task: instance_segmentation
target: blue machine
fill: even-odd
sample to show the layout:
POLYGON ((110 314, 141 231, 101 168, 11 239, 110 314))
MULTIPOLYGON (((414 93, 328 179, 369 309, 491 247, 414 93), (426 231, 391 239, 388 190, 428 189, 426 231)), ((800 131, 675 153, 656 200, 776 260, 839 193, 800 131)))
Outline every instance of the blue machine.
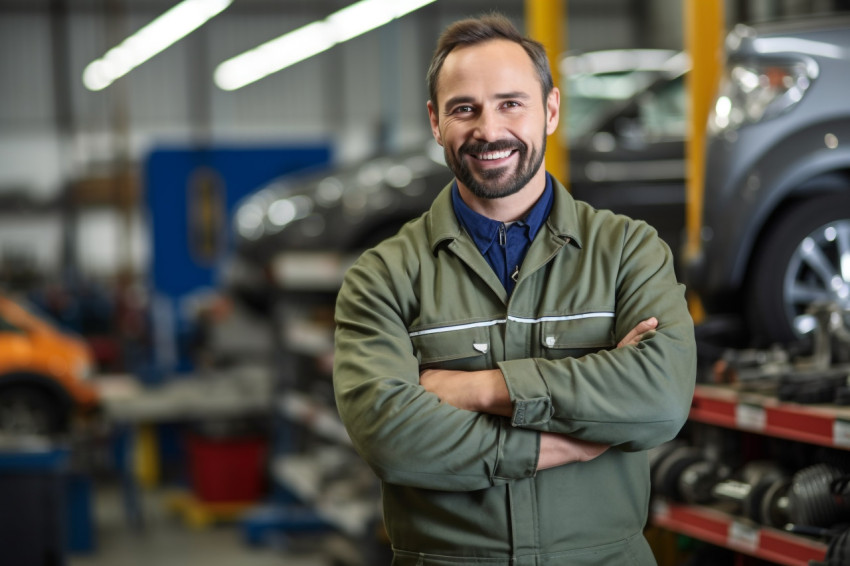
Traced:
POLYGON ((251 148, 160 148, 151 152, 145 164, 145 187, 152 240, 152 263, 150 271, 153 296, 152 315, 154 330, 154 367, 139 373, 146 382, 161 381, 166 374, 185 372, 193 369, 188 341, 193 329, 187 306, 193 298, 216 287, 220 272, 231 249, 231 216, 237 202, 274 178, 296 171, 327 164, 332 154, 327 145, 251 148))

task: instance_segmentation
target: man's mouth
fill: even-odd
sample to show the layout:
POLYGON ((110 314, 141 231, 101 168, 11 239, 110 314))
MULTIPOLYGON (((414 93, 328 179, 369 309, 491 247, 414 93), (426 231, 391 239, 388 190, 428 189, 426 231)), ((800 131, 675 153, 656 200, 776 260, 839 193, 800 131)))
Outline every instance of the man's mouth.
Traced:
POLYGON ((471 154, 478 159, 484 161, 490 161, 502 159, 509 157, 515 150, 504 150, 500 151, 495 151, 475 154, 471 154))

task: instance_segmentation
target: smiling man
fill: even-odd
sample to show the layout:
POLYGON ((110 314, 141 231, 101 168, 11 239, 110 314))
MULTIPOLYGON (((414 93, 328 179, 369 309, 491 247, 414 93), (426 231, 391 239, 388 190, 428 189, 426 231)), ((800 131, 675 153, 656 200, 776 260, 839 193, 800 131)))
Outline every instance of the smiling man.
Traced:
POLYGON ((453 23, 441 36, 428 73, 430 125, 456 178, 436 199, 428 212, 364 255, 349 269, 338 298, 334 384, 338 409, 355 447, 382 480, 384 517, 397 566, 474 564, 479 566, 655 564, 642 533, 648 513, 649 468, 646 450, 674 437, 687 418, 696 373, 693 327, 668 249, 649 225, 577 202, 545 169, 546 137, 558 127, 560 99, 542 46, 520 35, 507 19, 495 15, 453 23))
POLYGON ((482 45, 456 48, 441 61, 441 67, 433 67, 431 100, 427 103, 432 130, 436 140, 444 147, 446 160, 456 177, 465 202, 493 204, 517 219, 540 197, 546 184, 546 173, 542 167, 546 145, 546 136, 554 132, 558 124, 560 95, 558 89, 539 83, 531 59, 521 44, 505 39, 494 39, 482 45), (438 108, 438 95, 444 99, 438 108), (528 187, 521 196, 513 196, 528 187))

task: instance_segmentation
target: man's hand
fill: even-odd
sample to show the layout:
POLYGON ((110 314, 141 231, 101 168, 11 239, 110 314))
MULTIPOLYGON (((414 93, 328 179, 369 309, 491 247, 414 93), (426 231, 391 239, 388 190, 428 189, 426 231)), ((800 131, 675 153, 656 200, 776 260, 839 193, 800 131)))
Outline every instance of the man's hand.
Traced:
MULTIPOLYGON (((606 451, 610 447, 607 445, 585 441, 562 434, 541 432, 537 469, 541 470, 571 463, 591 461, 606 451)), ((647 333, 656 329, 659 322, 654 316, 640 322, 618 343, 617 348, 638 344, 644 338, 647 333)))
POLYGON ((461 409, 510 417, 512 413, 512 407, 508 390, 503 375, 499 369, 469 372, 448 370, 428 369, 420 373, 420 384, 428 391, 437 395, 440 401, 461 409))
MULTIPOLYGON (((430 369, 420 373, 420 384, 427 390, 437 395, 441 401, 461 409, 510 417, 512 413, 512 407, 503 375, 499 370, 478 371, 472 372, 430 369)), ((608 449, 607 445, 584 441, 561 434, 541 432, 540 447, 537 469, 540 470, 574 462, 584 462, 594 459, 608 449)))
POLYGON ((585 441, 562 434, 540 432, 540 447, 537 466, 537 470, 541 470, 575 462, 586 462, 594 459, 606 451, 610 447, 607 445, 585 441))
POLYGON ((618 343, 617 348, 638 344, 648 332, 655 330, 657 328, 658 322, 655 317, 651 317, 640 322, 618 343))
MULTIPOLYGON (((420 373, 420 383, 426 390, 435 394, 445 403, 461 409, 508 417, 512 416, 513 410, 508 390, 503 375, 499 369, 469 372, 448 370, 428 369, 420 373)), ((608 449, 607 445, 585 441, 562 434, 545 432, 541 432, 537 469, 541 470, 566 464, 593 460, 608 449)), ((617 348, 636 345, 650 332, 657 328, 658 322, 654 316, 640 322, 618 343, 617 348)))

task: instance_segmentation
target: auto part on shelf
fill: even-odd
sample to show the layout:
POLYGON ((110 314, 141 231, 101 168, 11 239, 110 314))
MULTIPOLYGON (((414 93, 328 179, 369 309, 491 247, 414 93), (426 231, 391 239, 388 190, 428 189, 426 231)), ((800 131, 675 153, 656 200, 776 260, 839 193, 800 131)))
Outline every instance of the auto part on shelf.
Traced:
POLYGON ((713 365, 713 378, 716 383, 745 383, 775 377, 787 372, 791 362, 792 354, 787 347, 775 345, 767 349, 756 349, 752 348, 740 349, 726 349, 718 360, 713 365))
POLYGON ((834 348, 837 346, 845 348, 850 345, 850 329, 848 329, 848 317, 850 317, 850 306, 833 302, 816 302, 809 305, 805 312, 816 320, 813 335, 812 357, 804 361, 813 368, 828 368, 840 354, 840 349, 834 348))
POLYGON ((786 489, 790 482, 787 474, 775 463, 767 461, 754 461, 746 464, 739 474, 739 479, 728 479, 718 483, 711 490, 713 496, 718 500, 735 502, 739 507, 739 512, 743 515, 754 521, 764 524, 776 525, 767 521, 775 515, 784 516, 784 511, 787 507, 786 489))
POLYGON ((839 566, 850 563, 850 529, 844 531, 839 535, 831 540, 828 549, 826 559, 826 566, 839 566))
POLYGON ((772 463, 751 462, 742 471, 740 480, 729 479, 718 483, 711 491, 718 500, 734 501, 739 504, 743 515, 757 522, 774 527, 784 527, 789 524, 818 527, 830 527, 850 519, 850 493, 845 493, 847 486, 847 476, 837 467, 826 464, 818 464, 801 469, 790 478, 772 463))
POLYGON ((728 475, 729 469, 706 457, 703 450, 680 443, 669 443, 661 450, 656 453, 655 458, 651 457, 651 469, 652 483, 656 492, 677 501, 696 504, 709 502, 713 499, 712 487, 728 475))
POLYGON ((850 330, 846 327, 847 313, 843 307, 835 303, 812 303, 806 311, 814 322, 811 344, 802 342, 784 347, 776 345, 768 349, 727 349, 713 367, 714 381, 720 383, 735 383, 744 391, 751 391, 776 396, 779 400, 807 404, 826 403, 846 405, 850 403, 850 364, 845 360, 850 342, 850 330), (810 355, 802 355, 807 349, 811 350, 810 355))
POLYGON ((790 522, 795 524, 821 526, 831 526, 850 519, 850 497, 845 497, 846 481, 840 481, 847 477, 842 471, 833 466, 825 464, 817 464, 798 471, 794 476, 788 495, 788 508, 790 522))
POLYGON ((850 563, 850 530, 845 526, 839 529, 834 529, 826 530, 826 532, 810 533, 816 536, 824 537, 828 539, 829 543, 826 555, 824 561, 809 561, 809 566, 843 566, 850 563))
POLYGON ((807 374, 790 374, 781 376, 777 385, 776 396, 781 401, 793 402, 803 404, 820 404, 824 403, 846 405, 850 400, 850 369, 845 368, 837 371, 826 371, 807 374))

